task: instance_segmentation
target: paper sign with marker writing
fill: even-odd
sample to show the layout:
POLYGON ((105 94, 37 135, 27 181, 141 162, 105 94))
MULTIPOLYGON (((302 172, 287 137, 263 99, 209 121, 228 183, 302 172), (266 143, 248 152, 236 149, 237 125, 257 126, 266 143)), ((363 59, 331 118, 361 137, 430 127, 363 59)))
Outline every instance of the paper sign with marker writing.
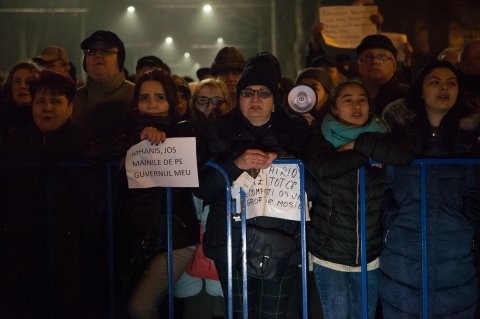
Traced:
POLYGON ((182 138, 167 138, 164 142, 157 145, 151 145, 149 141, 145 140, 131 147, 127 152, 125 161, 125 165, 129 188, 171 187, 199 187, 196 151, 196 139, 193 137, 184 137, 182 138))
POLYGON ((370 20, 370 16, 378 12, 378 6, 324 6, 319 8, 320 14, 320 21, 323 25, 322 35, 326 44, 332 46, 340 48, 356 48, 364 37, 368 35, 377 33, 377 26, 370 20))
MULTIPOLYGON (((246 194, 246 211, 247 219, 259 216, 265 216, 300 221, 300 173, 298 165, 286 164, 273 164, 268 168, 262 169, 249 188, 243 190, 246 194)), ((307 220, 309 220, 307 206, 305 205, 307 220)), ((307 202, 306 193, 305 195, 305 202, 307 202)))

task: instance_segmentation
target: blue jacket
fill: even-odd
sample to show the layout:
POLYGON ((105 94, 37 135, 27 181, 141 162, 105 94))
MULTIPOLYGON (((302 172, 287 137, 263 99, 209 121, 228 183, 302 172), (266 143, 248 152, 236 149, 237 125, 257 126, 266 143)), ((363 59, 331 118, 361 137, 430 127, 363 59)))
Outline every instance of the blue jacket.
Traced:
MULTIPOLYGON (((428 288, 428 309, 430 318, 473 318, 476 304, 478 291, 473 242, 480 212, 480 198, 475 189, 475 177, 472 165, 449 165, 431 165, 427 167, 426 180, 427 212, 426 217, 428 288)), ((384 318, 419 318, 422 314, 422 255, 420 166, 416 163, 406 167, 390 167, 387 172, 387 189, 383 203, 385 231, 384 248, 381 255, 380 266, 382 275, 380 289, 384 318)), ((445 127, 442 123, 437 132, 427 132, 421 129, 418 118, 414 119, 408 129, 414 141, 417 157, 463 157, 470 150, 468 140, 457 138, 463 134, 448 137, 456 147, 448 150, 445 127)), ((466 132, 459 124, 457 133, 466 132)))

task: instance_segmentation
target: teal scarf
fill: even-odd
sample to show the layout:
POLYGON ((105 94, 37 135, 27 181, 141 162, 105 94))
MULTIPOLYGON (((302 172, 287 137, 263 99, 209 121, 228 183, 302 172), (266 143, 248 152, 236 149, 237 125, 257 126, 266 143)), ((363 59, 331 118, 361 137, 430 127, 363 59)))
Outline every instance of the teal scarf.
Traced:
POLYGON ((336 148, 356 139, 360 134, 367 132, 376 132, 385 133, 387 129, 384 123, 378 117, 371 115, 369 119, 365 125, 360 127, 358 126, 348 125, 341 122, 337 120, 334 116, 329 113, 327 113, 322 121, 321 128, 324 138, 329 142, 336 148))

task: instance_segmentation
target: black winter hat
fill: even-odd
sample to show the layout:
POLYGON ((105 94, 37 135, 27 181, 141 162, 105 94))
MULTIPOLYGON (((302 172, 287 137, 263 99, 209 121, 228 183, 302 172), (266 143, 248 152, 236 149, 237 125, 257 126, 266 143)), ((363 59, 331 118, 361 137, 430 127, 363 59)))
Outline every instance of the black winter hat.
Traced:
POLYGON ((360 56, 361 52, 365 50, 366 49, 381 48, 390 51, 395 58, 397 58, 397 50, 390 39, 387 37, 383 35, 379 34, 374 34, 365 37, 360 44, 356 49, 357 57, 360 56))
POLYGON ((281 71, 280 64, 276 57, 268 52, 261 52, 251 57, 247 60, 239 81, 237 85, 237 100, 238 100, 240 91, 245 88, 252 85, 261 85, 267 87, 272 91, 275 105, 279 104, 281 100, 278 86, 281 78, 281 71))
MULTIPOLYGON (((118 48, 118 62, 119 70, 122 71, 124 67, 125 57, 125 48, 124 44, 116 34, 110 31, 98 30, 93 33, 88 37, 82 41, 81 45, 81 49, 84 50, 91 48, 94 43, 103 43, 111 47, 118 48)), ((84 56, 83 67, 86 72, 85 58, 84 56)))

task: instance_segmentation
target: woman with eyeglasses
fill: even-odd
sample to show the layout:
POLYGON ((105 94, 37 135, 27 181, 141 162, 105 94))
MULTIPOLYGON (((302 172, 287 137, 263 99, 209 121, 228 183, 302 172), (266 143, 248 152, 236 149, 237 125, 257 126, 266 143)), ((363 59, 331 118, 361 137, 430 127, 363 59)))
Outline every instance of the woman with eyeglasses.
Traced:
POLYGON ((192 96, 192 111, 193 117, 196 121, 199 127, 206 130, 213 120, 222 115, 227 113, 232 109, 232 105, 228 89, 224 82, 215 78, 210 78, 200 81, 197 85, 192 96))
MULTIPOLYGON (((296 156, 301 150, 305 139, 308 125, 303 119, 298 118, 298 122, 287 115, 280 105, 278 85, 281 75, 279 62, 272 54, 264 52, 251 57, 247 62, 237 86, 237 107, 217 120, 209 131, 209 142, 211 154, 216 162, 226 170, 231 181, 236 180, 244 171, 255 177, 259 170, 269 167, 274 159, 296 156)), ((227 251, 225 185, 223 178, 216 170, 208 168, 201 172, 200 187, 195 194, 211 205, 204 240, 205 255, 214 260, 218 271, 224 295, 227 296, 227 251)), ((280 281, 269 281, 248 276, 248 310, 250 318, 262 318, 266 317, 285 318, 288 310, 290 296, 294 288, 294 270, 296 265, 289 265, 280 281)), ((298 222, 268 217, 248 218, 247 225, 258 225, 292 234, 296 233, 298 222)), ((234 317, 242 316, 242 276, 235 266, 233 270, 233 305, 234 317)), ((232 248, 233 263, 240 266, 241 230, 240 221, 232 221, 232 248)))

